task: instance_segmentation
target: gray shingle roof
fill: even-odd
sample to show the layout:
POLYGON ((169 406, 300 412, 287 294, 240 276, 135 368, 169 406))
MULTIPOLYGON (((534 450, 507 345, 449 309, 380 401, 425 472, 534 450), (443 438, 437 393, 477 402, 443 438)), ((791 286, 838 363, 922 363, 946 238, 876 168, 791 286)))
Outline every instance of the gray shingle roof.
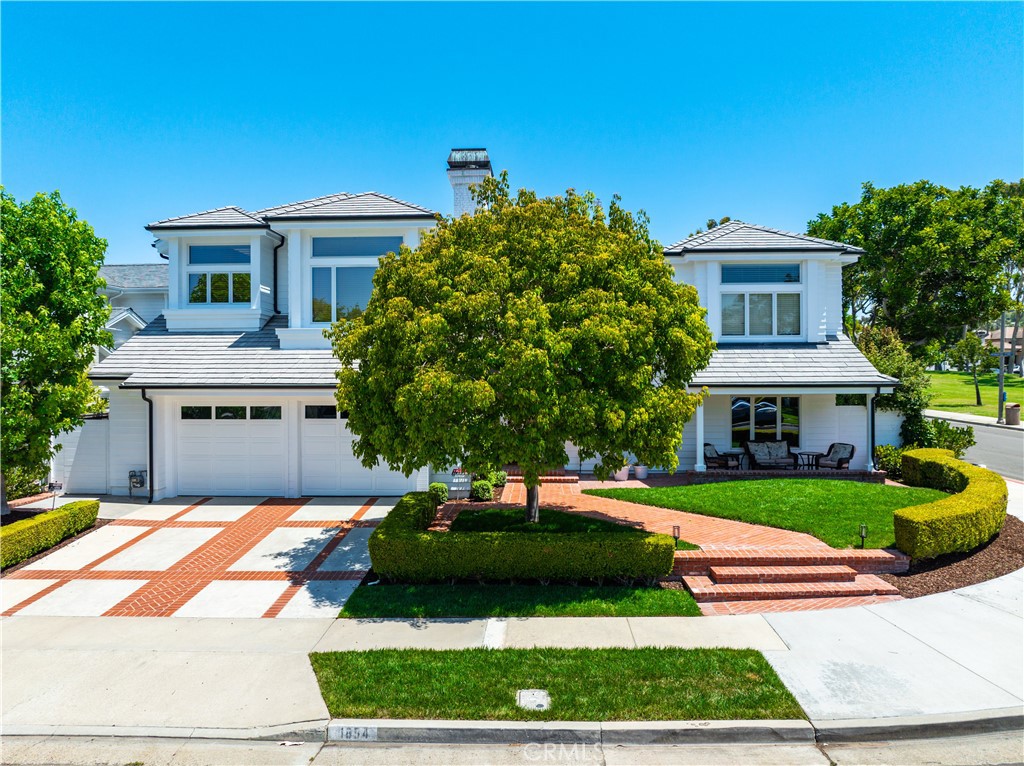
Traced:
POLYGON ((220 208, 161 220, 147 225, 146 229, 151 231, 165 229, 190 228, 266 228, 266 222, 254 215, 236 206, 228 206, 220 208))
POLYGON ((731 221, 709 231, 694 235, 665 248, 666 255, 709 252, 768 251, 814 251, 831 250, 843 253, 862 254, 864 250, 855 246, 809 236, 736 221, 731 221))
POLYGON ((108 288, 123 289, 168 289, 168 263, 164 263, 130 264, 108 264, 100 267, 99 274, 106 280, 108 288))
POLYGON ((833 387, 891 385, 897 382, 894 378, 880 374, 846 336, 830 336, 827 343, 761 344, 719 344, 707 368, 698 373, 691 384, 697 386, 780 386, 784 385, 833 387))
POLYGON ((265 209, 255 214, 269 220, 344 219, 411 218, 434 220, 436 213, 425 208, 374 191, 357 194, 340 193, 265 209))
POLYGON ((281 350, 275 330, 287 326, 287 316, 274 316, 261 330, 252 332, 167 332, 165 319, 162 315, 90 370, 92 379, 121 379, 126 387, 168 388, 185 387, 231 388, 252 386, 263 387, 335 387, 338 364, 330 349, 281 350))

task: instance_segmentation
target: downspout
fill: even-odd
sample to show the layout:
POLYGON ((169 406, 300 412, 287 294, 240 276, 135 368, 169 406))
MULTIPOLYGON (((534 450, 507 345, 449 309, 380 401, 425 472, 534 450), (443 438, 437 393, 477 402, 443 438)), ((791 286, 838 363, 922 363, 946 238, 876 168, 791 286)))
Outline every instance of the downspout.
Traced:
POLYGON ((280 238, 279 243, 274 247, 272 257, 273 287, 273 311, 276 316, 280 314, 278 306, 278 252, 285 242, 284 236, 274 230, 268 230, 280 238))
POLYGON ((149 489, 148 496, 148 503, 152 503, 154 498, 154 434, 153 432, 154 420, 153 400, 146 396, 146 390, 143 386, 141 389, 141 398, 148 403, 148 467, 149 471, 148 478, 149 489))
POLYGON ((880 386, 876 386, 876 390, 875 395, 871 398, 869 420, 870 431, 869 444, 869 464, 873 470, 876 470, 875 460, 874 459, 876 436, 876 425, 875 421, 876 405, 876 399, 880 394, 880 386))

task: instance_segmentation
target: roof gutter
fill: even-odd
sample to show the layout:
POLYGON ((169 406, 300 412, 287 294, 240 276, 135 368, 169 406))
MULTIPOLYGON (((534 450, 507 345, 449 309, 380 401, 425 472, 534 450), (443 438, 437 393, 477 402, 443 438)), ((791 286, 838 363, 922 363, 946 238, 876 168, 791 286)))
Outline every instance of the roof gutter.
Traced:
POLYGON ((281 313, 278 306, 278 252, 285 242, 284 236, 272 229, 268 229, 269 232, 279 237, 280 241, 274 248, 272 258, 273 282, 273 311, 276 316, 281 313))

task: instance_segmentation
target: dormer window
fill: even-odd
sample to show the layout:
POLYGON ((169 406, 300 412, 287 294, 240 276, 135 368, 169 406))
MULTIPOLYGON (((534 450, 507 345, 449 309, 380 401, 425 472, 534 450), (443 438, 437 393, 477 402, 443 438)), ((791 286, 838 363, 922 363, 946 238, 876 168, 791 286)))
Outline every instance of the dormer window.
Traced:
POLYGON ((188 304, 249 304, 251 300, 251 276, 249 270, 251 255, 249 245, 191 245, 189 249, 188 304))
POLYGON ((311 270, 311 322, 316 323, 330 323, 360 315, 366 308, 372 289, 372 282, 378 258, 389 252, 397 252, 404 241, 401 236, 345 236, 341 237, 312 237, 311 255, 314 265, 311 270))
POLYGON ((768 338, 801 336, 802 332, 801 311, 802 293, 797 291, 801 282, 801 265, 797 263, 736 263, 721 265, 721 282, 724 287, 721 296, 721 335, 725 337, 768 338))

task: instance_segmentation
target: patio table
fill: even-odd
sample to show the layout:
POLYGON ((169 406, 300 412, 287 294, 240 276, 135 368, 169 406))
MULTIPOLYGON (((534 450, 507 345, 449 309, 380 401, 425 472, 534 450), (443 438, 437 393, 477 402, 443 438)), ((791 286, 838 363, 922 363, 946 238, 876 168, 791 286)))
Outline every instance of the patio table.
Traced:
POLYGON ((734 470, 743 470, 746 457, 746 452, 741 448, 736 448, 724 451, 720 454, 727 456, 737 458, 738 464, 734 470))
POLYGON ((813 451, 803 451, 797 453, 799 457, 799 468, 807 470, 817 469, 817 462, 819 458, 823 457, 825 453, 813 451))

